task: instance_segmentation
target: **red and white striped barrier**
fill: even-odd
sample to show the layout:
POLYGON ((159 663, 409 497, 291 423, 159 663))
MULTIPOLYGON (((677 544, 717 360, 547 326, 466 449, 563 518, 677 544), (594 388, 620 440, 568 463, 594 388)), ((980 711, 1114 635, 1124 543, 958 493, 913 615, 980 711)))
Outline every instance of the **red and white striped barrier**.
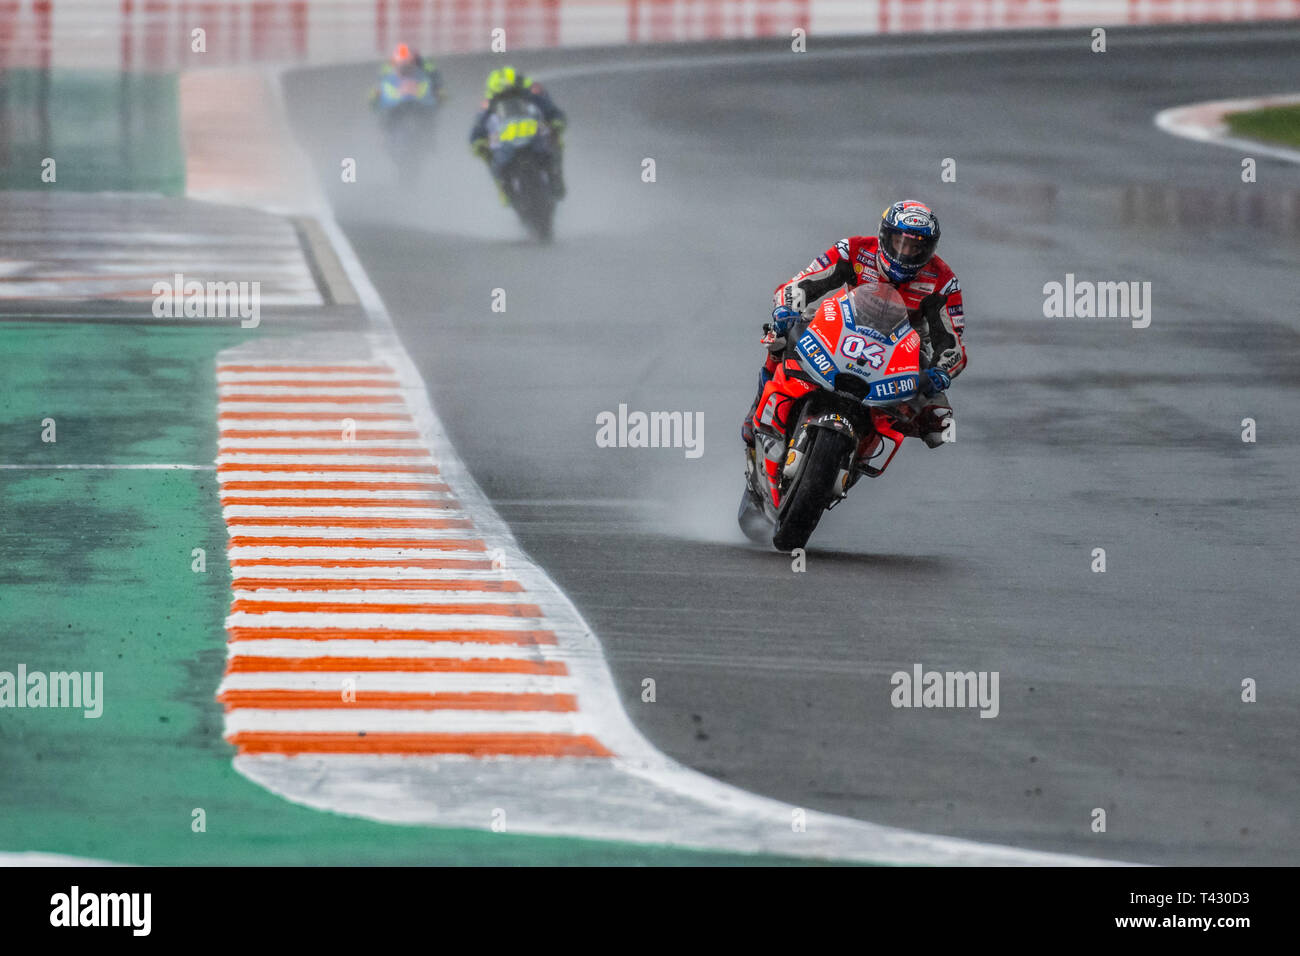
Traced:
POLYGON ((375 58, 400 40, 431 54, 527 49, 787 37, 798 28, 809 38, 830 36, 1300 19, 1300 0, 220 0, 0 0, 0 67, 178 70, 246 64, 322 63, 375 58))

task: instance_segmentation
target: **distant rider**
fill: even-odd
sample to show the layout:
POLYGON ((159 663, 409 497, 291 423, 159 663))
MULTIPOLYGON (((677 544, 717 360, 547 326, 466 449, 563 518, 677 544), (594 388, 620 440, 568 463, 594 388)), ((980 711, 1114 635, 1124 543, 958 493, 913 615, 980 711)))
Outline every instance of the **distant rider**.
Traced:
POLYGON ((968 363, 963 343, 964 311, 959 283, 950 266, 935 254, 940 234, 939 222, 930 208, 919 202, 906 200, 894 203, 883 211, 878 236, 858 236, 841 239, 802 271, 775 290, 772 330, 764 340, 770 352, 760 373, 759 390, 742 426, 742 440, 752 446, 758 403, 765 385, 772 378, 786 344, 786 336, 804 311, 824 295, 843 286, 853 287, 867 282, 888 282, 899 291, 922 338, 920 395, 911 400, 918 434, 931 449, 939 446, 953 410, 943 393, 968 363))
POLYGON ((520 73, 511 65, 492 70, 486 82, 485 97, 470 133, 470 142, 473 152, 485 161, 497 185, 502 204, 507 206, 509 201, 500 179, 501 170, 492 167, 492 154, 489 144, 488 120, 494 108, 505 99, 516 97, 523 98, 535 104, 553 135, 554 148, 551 153, 551 174, 557 198, 563 198, 566 192, 562 168, 563 134, 566 124, 565 114, 558 108, 541 84, 520 73))
POLYGON ((385 81, 400 81, 404 80, 427 81, 430 85, 430 93, 438 102, 443 99, 443 81, 440 71, 432 58, 422 56, 413 48, 404 43, 399 43, 395 48, 390 58, 380 69, 378 84, 370 93, 370 102, 372 106, 379 106, 381 89, 385 81))

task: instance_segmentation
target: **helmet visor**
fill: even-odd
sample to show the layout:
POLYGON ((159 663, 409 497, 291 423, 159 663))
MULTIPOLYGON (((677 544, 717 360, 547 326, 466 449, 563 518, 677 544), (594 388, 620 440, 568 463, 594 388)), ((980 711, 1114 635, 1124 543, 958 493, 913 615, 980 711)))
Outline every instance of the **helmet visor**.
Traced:
POLYGON ((937 245, 938 237, 887 225, 882 227, 880 234, 881 248, 888 258, 904 268, 918 268, 926 264, 933 256, 937 245))

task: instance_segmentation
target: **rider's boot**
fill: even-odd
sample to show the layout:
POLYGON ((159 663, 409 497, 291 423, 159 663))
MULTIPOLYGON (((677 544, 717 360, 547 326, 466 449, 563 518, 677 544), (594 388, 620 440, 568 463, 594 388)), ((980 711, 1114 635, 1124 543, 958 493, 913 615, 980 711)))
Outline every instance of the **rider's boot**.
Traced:
POLYGON ((929 448, 937 448, 951 440, 951 430, 953 410, 946 397, 942 395, 937 395, 925 400, 926 404, 922 407, 915 420, 918 433, 929 448))
POLYGON ((752 403, 741 427, 741 436, 744 443, 748 446, 753 447, 754 441, 753 417, 757 410, 759 402, 766 385, 772 378, 772 371, 765 366, 760 371, 758 387, 752 403))

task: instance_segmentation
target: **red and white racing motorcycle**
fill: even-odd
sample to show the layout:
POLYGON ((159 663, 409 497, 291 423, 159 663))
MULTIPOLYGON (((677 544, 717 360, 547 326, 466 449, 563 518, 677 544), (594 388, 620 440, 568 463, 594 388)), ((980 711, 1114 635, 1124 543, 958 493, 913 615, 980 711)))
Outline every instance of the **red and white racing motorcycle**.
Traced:
POLYGON ((888 284, 869 283, 823 297, 809 320, 799 322, 791 329, 783 359, 761 395, 754 418, 755 444, 746 450, 746 487, 737 518, 747 536, 786 552, 805 545, 825 511, 836 506, 863 474, 874 478, 882 474, 906 436, 918 434, 912 424, 916 411, 909 403, 919 392, 922 341, 897 290, 888 284))

